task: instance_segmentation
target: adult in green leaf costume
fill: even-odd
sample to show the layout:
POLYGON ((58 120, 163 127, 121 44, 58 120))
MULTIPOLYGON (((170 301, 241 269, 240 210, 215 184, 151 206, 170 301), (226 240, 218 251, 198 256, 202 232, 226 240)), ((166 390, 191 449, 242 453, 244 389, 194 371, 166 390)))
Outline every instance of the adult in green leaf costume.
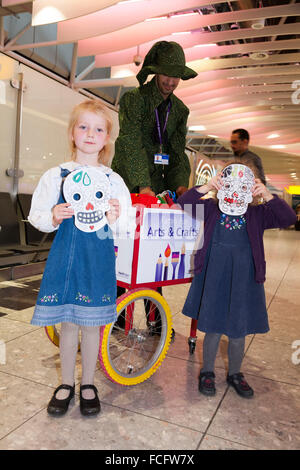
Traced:
POLYGON ((182 48, 177 42, 158 41, 150 50, 146 56, 142 67, 137 76, 140 86, 125 93, 120 101, 119 119, 120 129, 115 145, 115 153, 111 167, 122 176, 131 193, 144 193, 154 195, 168 189, 174 191, 180 196, 188 187, 190 171, 190 166, 188 158, 185 152, 187 125, 189 110, 173 93, 181 80, 187 80, 195 77, 197 73, 185 65, 185 56, 182 48), (150 82, 144 84, 149 74, 155 74, 150 82))

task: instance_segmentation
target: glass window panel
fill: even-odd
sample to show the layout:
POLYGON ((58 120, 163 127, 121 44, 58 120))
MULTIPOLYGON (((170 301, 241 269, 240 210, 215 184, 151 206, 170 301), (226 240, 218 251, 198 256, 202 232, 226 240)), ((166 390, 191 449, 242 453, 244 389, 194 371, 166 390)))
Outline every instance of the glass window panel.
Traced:
POLYGON ((11 80, 17 76, 17 63, 12 59, 0 53, 0 191, 12 193, 13 178, 6 175, 6 170, 14 167, 15 142, 16 124, 17 94, 17 90, 11 86, 11 80))

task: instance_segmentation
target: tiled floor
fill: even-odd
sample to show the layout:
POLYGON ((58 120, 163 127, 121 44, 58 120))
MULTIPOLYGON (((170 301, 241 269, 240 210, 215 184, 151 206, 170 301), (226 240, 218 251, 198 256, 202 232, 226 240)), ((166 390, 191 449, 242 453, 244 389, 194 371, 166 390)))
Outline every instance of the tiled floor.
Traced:
MULTIPOLYGON (((83 418, 79 411, 77 394, 75 403, 63 418, 51 418, 45 410, 53 391, 60 382, 59 351, 47 338, 42 328, 29 325, 40 277, 0 283, 0 339, 6 342, 6 361, 0 367, 0 449, 81 449, 132 450, 148 449, 152 450, 179 449, 300 449, 300 232, 271 230, 265 236, 265 243, 267 262, 267 281, 265 285, 271 331, 267 334, 247 337, 243 372, 255 391, 255 397, 250 400, 242 399, 226 386, 226 337, 222 341, 216 364, 217 395, 210 399, 198 393, 198 376, 201 363, 201 349, 203 334, 199 333, 195 353, 190 356, 187 341, 191 322, 180 313, 189 285, 164 287, 164 295, 170 305, 173 314, 176 338, 159 370, 145 382, 133 387, 124 387, 110 382, 98 367, 95 383, 99 389, 103 412, 96 418, 83 418)), ((78 357, 77 372, 77 384, 80 380, 80 361, 78 357)))

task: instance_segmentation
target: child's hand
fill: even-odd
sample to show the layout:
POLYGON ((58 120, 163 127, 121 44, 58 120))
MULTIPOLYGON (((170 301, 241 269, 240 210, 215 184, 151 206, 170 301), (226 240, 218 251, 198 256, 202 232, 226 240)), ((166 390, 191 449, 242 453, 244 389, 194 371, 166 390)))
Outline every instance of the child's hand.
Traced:
POLYGON ((149 187, 140 187, 139 189, 139 193, 142 194, 146 194, 151 196, 155 196, 155 194, 151 189, 151 187, 147 186, 149 187))
POLYGON ((184 186, 180 186, 176 189, 176 193, 177 197, 179 197, 185 193, 187 190, 188 192, 188 188, 184 186))
POLYGON ((196 189, 201 193, 204 194, 212 190, 216 189, 217 191, 221 189, 222 188, 221 171, 214 176, 204 185, 196 189))
POLYGON ((120 204, 118 200, 116 199, 110 199, 109 202, 110 206, 110 210, 106 212, 107 221, 111 224, 113 223, 119 218, 120 214, 120 204))
POLYGON ((263 183, 262 183, 260 179, 255 179, 255 183, 252 189, 252 191, 253 197, 258 196, 262 197, 264 200, 264 201, 268 202, 269 200, 273 199, 273 196, 263 183))
POLYGON ((70 209, 71 204, 69 203, 63 203, 57 205, 53 207, 52 212, 53 217, 52 222, 55 227, 60 224, 61 224, 64 219, 68 219, 72 217, 74 215, 74 211, 71 207, 70 209))

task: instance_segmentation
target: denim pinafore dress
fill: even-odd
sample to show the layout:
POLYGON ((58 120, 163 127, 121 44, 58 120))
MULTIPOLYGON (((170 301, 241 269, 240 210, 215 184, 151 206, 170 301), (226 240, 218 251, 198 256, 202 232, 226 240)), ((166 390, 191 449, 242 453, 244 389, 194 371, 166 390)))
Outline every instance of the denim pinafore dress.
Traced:
MULTIPOLYGON (((50 250, 31 323, 35 325, 48 326, 63 322, 69 322, 85 326, 100 326, 115 322, 117 318, 116 309, 116 288, 115 257, 113 236, 111 230, 107 224, 97 232, 86 233, 76 228, 73 218, 63 220, 58 229, 50 250)), ((69 170, 61 169, 61 175, 62 179, 69 174, 69 170)), ((58 204, 65 202, 61 191, 58 204)))
POLYGON ((264 333, 269 330, 268 319, 266 307, 264 285, 255 281, 255 270, 252 252, 247 232, 246 219, 242 216, 229 216, 220 212, 219 219, 216 224, 202 271, 194 276, 182 313, 190 317, 198 320, 197 327, 202 332, 223 334, 233 338, 243 337, 249 334, 264 333))

